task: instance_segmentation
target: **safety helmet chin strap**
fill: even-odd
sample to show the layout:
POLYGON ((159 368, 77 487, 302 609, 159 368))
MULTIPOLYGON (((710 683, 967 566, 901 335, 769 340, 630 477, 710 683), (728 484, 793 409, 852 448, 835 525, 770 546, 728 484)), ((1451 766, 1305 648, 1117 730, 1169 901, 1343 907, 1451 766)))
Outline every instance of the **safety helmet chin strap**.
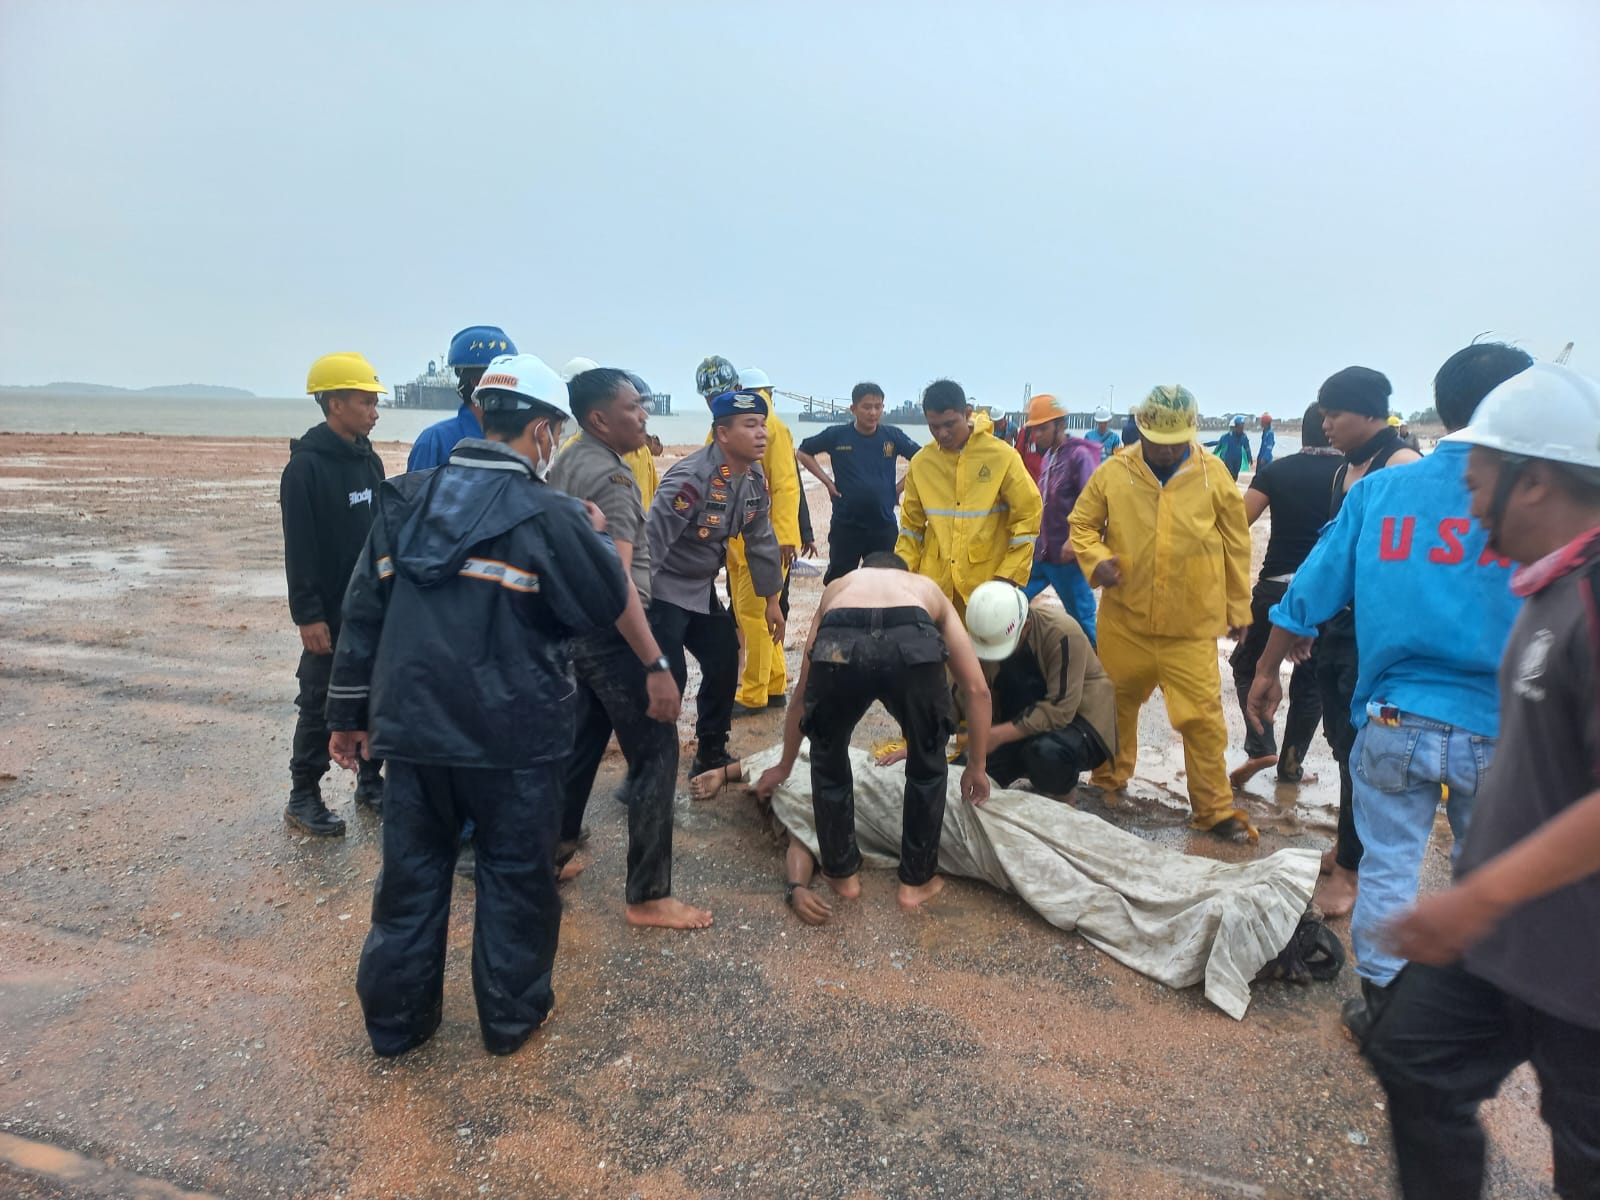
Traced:
POLYGON ((1489 544, 1498 554, 1505 555, 1504 549, 1499 543, 1499 537, 1511 493, 1530 461, 1528 457, 1501 452, 1499 472, 1488 512, 1489 544))

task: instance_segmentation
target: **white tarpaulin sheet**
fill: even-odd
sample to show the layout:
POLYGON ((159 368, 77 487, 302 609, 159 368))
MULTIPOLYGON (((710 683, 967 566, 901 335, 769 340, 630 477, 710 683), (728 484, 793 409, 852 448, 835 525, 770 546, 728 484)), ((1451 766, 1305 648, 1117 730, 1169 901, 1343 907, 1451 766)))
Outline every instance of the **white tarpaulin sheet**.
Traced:
MULTIPOLYGON (((1310 900, 1319 872, 1319 853, 1309 849, 1284 849, 1250 862, 1234 864, 1190 856, 1150 843, 1097 817, 1037 794, 996 788, 982 809, 960 800, 958 769, 951 769, 938 863, 946 874, 977 879, 1018 895, 1054 926, 1078 934, 1125 965, 1176 989, 1203 982, 1206 998, 1233 1018, 1242 1019, 1249 1004, 1251 979, 1286 946, 1310 900)), ((869 865, 895 866, 900 845, 904 766, 879 767, 865 750, 852 749, 858 844, 869 865)), ((774 812, 783 825, 817 854, 807 752, 805 746, 788 781, 773 795, 774 812)), ((745 758, 746 778, 753 781, 780 757, 776 748, 745 758)))

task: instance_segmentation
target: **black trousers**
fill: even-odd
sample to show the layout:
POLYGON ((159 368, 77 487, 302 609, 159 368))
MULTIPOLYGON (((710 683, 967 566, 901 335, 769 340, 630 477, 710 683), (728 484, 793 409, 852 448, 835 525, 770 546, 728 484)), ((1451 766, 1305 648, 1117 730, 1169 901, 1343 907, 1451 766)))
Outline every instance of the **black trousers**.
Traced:
POLYGON ((1302 773, 1302 764, 1323 712, 1315 662, 1320 643, 1313 643, 1313 657, 1293 667, 1288 694, 1288 709, 1281 752, 1272 727, 1268 726, 1259 734, 1252 728, 1248 716, 1248 698, 1260 658, 1272 631, 1269 610, 1282 599, 1288 588, 1288 583, 1260 579, 1252 592, 1252 622, 1245 636, 1233 651, 1230 661, 1241 711, 1246 716, 1245 751, 1250 758, 1279 755, 1279 778, 1289 782, 1298 782, 1302 773))
POLYGON ((1068 727, 1029 737, 999 747, 987 756, 987 773, 1003 787, 1024 775, 1030 780, 1035 790, 1052 795, 1064 795, 1076 788, 1080 774, 1101 765, 1106 757, 1097 737, 1087 730, 1081 717, 1068 727))
POLYGON ((696 699, 697 762, 709 768, 727 760, 727 743, 732 717, 732 708, 738 685, 739 653, 737 626, 731 613, 723 607, 708 583, 711 611, 702 615, 662 600, 652 600, 648 615, 653 634, 672 667, 672 674, 681 692, 686 695, 687 671, 686 652, 695 656, 703 675, 696 699))
POLYGON ((1363 849, 1353 818, 1353 786, 1350 761, 1357 732, 1351 721, 1350 711, 1359 669, 1355 639, 1342 635, 1326 635, 1318 638, 1319 645, 1316 658, 1316 678, 1321 697, 1323 729, 1338 765, 1340 777, 1340 796, 1335 857, 1339 866, 1352 871, 1359 870, 1363 849))
MULTIPOLYGON (((292 744, 290 768, 292 785, 295 790, 316 788, 330 767, 331 760, 329 750, 330 732, 326 724, 325 709, 334 655, 317 655, 303 649, 296 674, 299 686, 296 702, 298 713, 292 744)), ((361 760, 358 776, 364 780, 379 776, 383 766, 383 759, 361 760)), ((337 641, 337 629, 332 635, 337 641)))
POLYGON ((493 1053, 513 1052, 544 1021, 555 1001, 551 983, 561 912, 554 862, 561 796, 559 763, 516 770, 464 769, 389 760, 382 838, 382 866, 375 886, 371 927, 362 952, 356 984, 373 1048, 380 1055, 400 1054, 430 1037, 440 1021, 451 886, 462 826, 474 819, 476 903, 472 963, 473 986, 484 1044, 493 1053))
POLYGON ((676 724, 649 718, 646 671, 631 648, 614 628, 570 641, 579 708, 574 748, 563 769, 564 803, 560 836, 563 844, 573 844, 578 839, 597 770, 614 730, 628 767, 624 788, 628 811, 628 839, 627 904, 639 904, 671 894, 673 800, 679 752, 676 724))
POLYGON ((824 576, 824 586, 859 567, 866 556, 873 553, 893 550, 898 536, 897 527, 892 523, 869 526, 840 522, 831 526, 829 532, 829 563, 824 576))
POLYGON ((1443 968, 1411 963, 1401 971, 1363 1049, 1386 1090, 1402 1194, 1410 1200, 1474 1200, 1484 1193, 1485 1136, 1476 1116, 1481 1102, 1493 1096, 1506 1077, 1523 1062, 1531 1062, 1541 1088, 1541 1114, 1552 1132, 1555 1192, 1563 1198, 1600 1198, 1600 1029, 1576 1025, 1527 1005, 1457 965, 1443 968))
POLYGON ((900 725, 908 746, 899 878, 911 887, 924 884, 935 874, 945 805, 947 775, 946 744, 953 725, 944 671, 945 646, 927 613, 919 608, 892 608, 884 610, 844 609, 826 613, 812 649, 802 728, 809 737, 813 802, 822 870, 836 879, 855 874, 862 863, 855 832, 853 778, 848 754, 852 732, 873 701, 880 701, 900 725))

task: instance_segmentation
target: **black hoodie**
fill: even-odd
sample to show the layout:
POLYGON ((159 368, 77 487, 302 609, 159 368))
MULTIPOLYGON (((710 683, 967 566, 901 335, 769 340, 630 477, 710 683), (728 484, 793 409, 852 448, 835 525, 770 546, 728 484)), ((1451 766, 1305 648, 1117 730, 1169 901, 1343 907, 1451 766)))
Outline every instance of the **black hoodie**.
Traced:
POLYGON ((581 503, 537 480, 527 459, 500 443, 468 438, 457 444, 446 466, 404 474, 382 485, 370 539, 350 581, 328 694, 327 721, 333 730, 370 730, 372 757, 468 768, 518 769, 564 757, 573 746, 575 693, 565 639, 612 626, 625 609, 630 590, 612 541, 594 532, 581 503))
POLYGON ((337 637, 343 595, 373 520, 375 489, 384 481, 383 463, 365 436, 348 443, 323 422, 290 442, 290 458, 280 480, 280 499, 285 547, 285 562, 291 618, 297 626, 326 622, 337 637))

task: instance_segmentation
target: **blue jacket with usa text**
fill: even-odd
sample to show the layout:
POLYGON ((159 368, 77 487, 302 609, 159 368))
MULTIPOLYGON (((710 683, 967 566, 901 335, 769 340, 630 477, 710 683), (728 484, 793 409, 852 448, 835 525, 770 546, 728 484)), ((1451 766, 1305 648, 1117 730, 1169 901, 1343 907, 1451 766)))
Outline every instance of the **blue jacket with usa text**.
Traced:
POLYGON ((1318 626, 1355 600, 1359 672, 1350 714, 1357 729, 1366 723, 1369 700, 1483 736, 1499 736, 1497 668, 1521 602, 1509 590, 1511 564, 1489 549, 1484 528, 1472 520, 1465 478, 1467 446, 1444 441, 1431 456, 1365 477, 1349 491, 1337 518, 1325 528, 1279 604, 1270 609, 1271 623, 1301 636, 1315 636, 1318 626))
POLYGON ((400 476, 382 486, 371 532, 346 592, 326 711, 331 730, 369 730, 372 757, 467 768, 520 769, 564 757, 574 741, 573 683, 565 639, 615 624, 630 593, 612 540, 594 532, 582 504, 537 480, 527 459, 500 443, 468 438, 457 445, 447 466, 400 476))

